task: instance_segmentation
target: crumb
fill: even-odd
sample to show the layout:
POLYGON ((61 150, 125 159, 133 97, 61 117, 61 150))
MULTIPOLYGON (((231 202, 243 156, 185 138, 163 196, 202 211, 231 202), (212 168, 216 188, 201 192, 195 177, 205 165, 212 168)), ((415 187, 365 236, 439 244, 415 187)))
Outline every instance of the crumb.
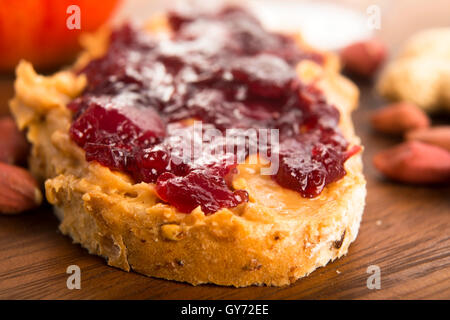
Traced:
POLYGON ((377 226, 381 226, 382 224, 382 220, 377 220, 376 223, 377 226))
POLYGON ((337 275, 338 274, 340 274, 342 273, 338 270, 336 270, 337 275))

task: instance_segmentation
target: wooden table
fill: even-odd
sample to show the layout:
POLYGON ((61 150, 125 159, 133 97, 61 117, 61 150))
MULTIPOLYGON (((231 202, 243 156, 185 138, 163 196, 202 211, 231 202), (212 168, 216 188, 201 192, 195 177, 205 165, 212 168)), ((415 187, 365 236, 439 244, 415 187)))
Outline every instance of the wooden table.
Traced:
MULTIPOLYGON (((58 223, 48 205, 32 212, 17 216, 0 216, 0 298, 25 299, 250 299, 404 299, 408 298, 429 299, 450 299, 450 187, 423 188, 392 183, 382 179, 373 168, 371 159, 375 152, 398 142, 375 134, 371 131, 368 121, 370 111, 383 103, 374 91, 372 83, 358 81, 362 91, 360 109, 354 113, 354 122, 365 146, 364 161, 368 192, 366 208, 357 240, 351 245, 348 255, 315 271, 309 276, 288 287, 252 287, 239 289, 209 285, 197 286, 150 278, 134 273, 127 273, 107 266, 102 258, 90 255, 78 245, 72 244, 70 239, 60 234, 57 229, 58 223), (81 268, 81 290, 69 290, 66 286, 66 268, 74 263, 81 268), (365 282, 370 275, 366 271, 372 264, 381 268, 381 290, 369 290, 365 282)), ((0 116, 7 113, 6 101, 12 96, 12 79, 4 76, 0 80, 0 116)), ((398 25, 404 32, 395 32, 393 36, 410 33, 415 27, 412 22, 398 25)), ((390 45, 394 41, 385 30, 381 34, 390 45)), ((440 24, 430 18, 428 25, 440 24)), ((400 17, 394 12, 390 12, 391 16, 400 17)), ((434 119, 439 122, 450 120, 434 119)))

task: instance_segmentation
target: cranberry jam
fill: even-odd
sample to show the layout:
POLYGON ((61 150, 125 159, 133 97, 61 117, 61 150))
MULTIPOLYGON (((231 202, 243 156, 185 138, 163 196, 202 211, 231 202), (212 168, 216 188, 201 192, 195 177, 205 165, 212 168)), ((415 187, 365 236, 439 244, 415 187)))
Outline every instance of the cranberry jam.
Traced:
MULTIPOLYGON (((346 174, 344 163, 356 150, 348 151, 348 144, 338 129, 339 111, 327 102, 322 93, 314 87, 303 84, 296 76, 295 65, 303 59, 310 59, 322 64, 322 55, 301 50, 292 38, 264 30, 258 20, 242 9, 229 7, 213 14, 200 14, 195 16, 172 12, 168 16, 172 34, 170 39, 157 39, 151 35, 126 25, 112 32, 108 51, 103 57, 92 61, 80 72, 87 76, 88 85, 83 94, 68 104, 74 115, 69 135, 85 152, 87 161, 95 161, 109 168, 127 173, 137 182, 155 183, 157 193, 161 200, 172 205, 182 212, 188 213, 198 206, 208 215, 222 208, 231 208, 249 200, 246 190, 232 190, 230 177, 237 172, 237 161, 233 154, 226 153, 196 159, 192 161, 180 161, 175 150, 181 144, 195 144, 195 136, 188 134, 188 127, 182 120, 200 120, 206 128, 218 130, 260 128, 278 129, 280 142, 278 151, 279 169, 272 177, 281 186, 297 191, 304 197, 310 198, 318 196, 326 185, 338 180, 346 174)), ((218 141, 219 148, 224 146, 224 141, 218 141)), ((247 145, 259 142, 252 139, 247 145)))

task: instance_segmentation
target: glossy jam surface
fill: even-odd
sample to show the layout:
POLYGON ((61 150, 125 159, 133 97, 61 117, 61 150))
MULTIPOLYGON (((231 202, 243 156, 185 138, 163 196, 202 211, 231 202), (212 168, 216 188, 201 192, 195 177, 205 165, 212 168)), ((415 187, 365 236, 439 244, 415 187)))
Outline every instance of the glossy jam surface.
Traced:
MULTIPOLYGON (((91 61, 81 72, 88 77, 88 85, 83 94, 68 105, 75 115, 70 130, 71 138, 86 151, 86 159, 129 174, 137 182, 155 183, 158 197, 187 214, 199 205, 207 215, 223 208, 231 208, 249 200, 245 190, 233 190, 230 183, 237 166, 237 158, 233 152, 210 153, 212 148, 226 150, 225 138, 204 144, 199 157, 187 159, 179 152, 180 146, 195 146, 199 137, 188 123, 194 119, 202 121, 201 134, 210 129, 222 132, 232 129, 278 129, 280 145, 276 152, 279 160, 279 170, 271 177, 282 186, 298 191, 303 197, 316 197, 328 183, 340 180, 345 174, 344 163, 349 156, 348 144, 338 130, 339 113, 335 107, 327 103, 321 92, 313 87, 302 84, 296 76, 295 66, 301 59, 311 59, 322 64, 322 57, 315 53, 301 51, 291 38, 265 31, 256 19, 241 9, 227 8, 217 13, 192 16, 175 13, 168 14, 173 36, 169 39, 159 39, 126 25, 112 32, 109 48, 104 57, 91 61)), ((257 144, 258 138, 241 142, 246 147, 257 144)))

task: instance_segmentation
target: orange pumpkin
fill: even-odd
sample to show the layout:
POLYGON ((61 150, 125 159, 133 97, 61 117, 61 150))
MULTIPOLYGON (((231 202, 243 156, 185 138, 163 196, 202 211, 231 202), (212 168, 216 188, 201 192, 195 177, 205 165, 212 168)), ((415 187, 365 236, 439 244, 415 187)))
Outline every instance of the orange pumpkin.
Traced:
POLYGON ((99 1, 85 0, 0 0, 0 71, 12 71, 20 59, 30 60, 38 69, 51 68, 64 63, 70 62, 75 56, 79 50, 78 37, 80 33, 93 31, 108 20, 120 0, 105 0, 99 1), (80 29, 68 29, 67 20, 72 22, 74 11, 67 12, 70 5, 77 5, 80 9, 80 29))

